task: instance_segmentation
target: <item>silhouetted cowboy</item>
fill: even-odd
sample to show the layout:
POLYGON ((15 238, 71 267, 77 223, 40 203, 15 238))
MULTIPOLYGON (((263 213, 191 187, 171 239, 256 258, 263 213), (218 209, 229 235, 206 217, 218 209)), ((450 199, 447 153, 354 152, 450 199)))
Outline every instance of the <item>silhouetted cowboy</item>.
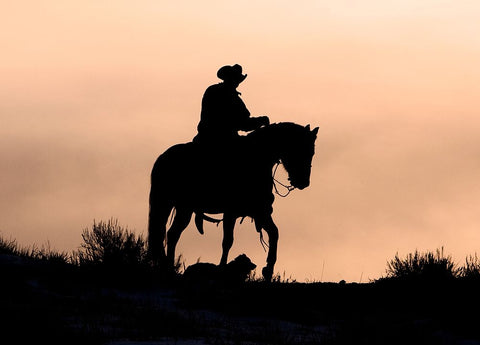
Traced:
POLYGON ((223 82, 208 87, 204 94, 202 101, 201 120, 197 127, 198 133, 194 139, 194 142, 204 144, 227 144, 231 143, 239 136, 237 131, 251 131, 269 123, 269 119, 267 116, 255 117, 251 117, 249 112, 240 96, 240 94, 236 89, 239 85, 248 76, 242 73, 242 67, 237 64, 231 66, 227 65, 220 68, 217 73, 218 78, 223 80, 223 82))

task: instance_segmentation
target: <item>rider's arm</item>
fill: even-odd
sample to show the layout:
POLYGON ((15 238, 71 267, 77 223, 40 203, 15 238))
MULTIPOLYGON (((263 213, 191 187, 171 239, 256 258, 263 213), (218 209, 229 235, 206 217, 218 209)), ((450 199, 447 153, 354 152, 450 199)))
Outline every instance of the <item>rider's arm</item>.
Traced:
POLYGON ((264 125, 269 125, 269 119, 267 116, 255 117, 250 117, 250 113, 246 107, 245 103, 238 96, 238 103, 236 107, 237 113, 238 125, 238 129, 242 131, 251 131, 256 129, 264 125))
POLYGON ((262 116, 258 117, 249 117, 245 119, 242 123, 240 127, 240 130, 245 131, 251 131, 256 129, 262 126, 270 124, 269 123, 269 118, 266 116, 262 116))

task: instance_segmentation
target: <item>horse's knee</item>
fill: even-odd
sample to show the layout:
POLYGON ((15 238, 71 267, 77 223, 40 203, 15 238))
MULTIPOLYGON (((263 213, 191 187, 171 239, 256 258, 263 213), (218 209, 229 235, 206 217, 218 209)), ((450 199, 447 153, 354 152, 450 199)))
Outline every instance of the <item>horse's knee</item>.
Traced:
POLYGON ((224 219, 223 234, 222 247, 223 251, 222 255, 221 264, 226 264, 228 253, 232 246, 234 241, 234 229, 236 218, 225 214, 224 219))
POLYGON ((277 259, 277 250, 279 235, 278 229, 271 218, 267 222, 265 229, 269 237, 269 249, 267 257, 267 266, 262 270, 262 274, 266 281, 270 281, 273 274, 273 270, 277 259))
POLYGON ((279 234, 278 230, 276 226, 271 227, 265 228, 266 233, 268 234, 269 246, 271 248, 276 248, 279 238, 279 234))
POLYGON ((227 264, 228 256, 230 250, 233 244, 233 233, 232 236, 224 236, 224 238, 222 242, 222 257, 220 263, 220 265, 225 265, 227 264))
POLYGON ((222 242, 222 247, 225 249, 230 249, 232 247, 234 239, 233 237, 233 233, 231 234, 225 234, 223 239, 222 242))
POLYGON ((279 233, 277 228, 276 227, 272 229, 271 229, 267 232, 269 237, 269 240, 272 241, 277 242, 279 238, 279 233))

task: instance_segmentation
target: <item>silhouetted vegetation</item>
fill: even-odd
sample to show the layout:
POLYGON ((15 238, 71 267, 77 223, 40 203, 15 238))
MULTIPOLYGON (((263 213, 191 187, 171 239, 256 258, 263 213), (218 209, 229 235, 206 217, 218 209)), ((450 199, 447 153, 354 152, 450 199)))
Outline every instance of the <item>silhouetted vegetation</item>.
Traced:
MULTIPOLYGON (((111 219, 107 221, 94 222, 91 229, 85 228, 81 235, 83 240, 78 249, 70 253, 53 249, 48 242, 40 247, 36 245, 30 246, 20 246, 15 239, 7 239, 0 236, 0 254, 10 255, 26 259, 71 264, 77 266, 102 266, 116 268, 139 267, 150 267, 151 263, 148 256, 146 239, 141 235, 136 235, 135 233, 120 225, 116 219, 111 219)), ((182 255, 179 255, 176 260, 174 268, 176 273, 179 273, 183 267, 183 262, 182 255)))
POLYGON ((460 268, 460 277, 467 279, 473 279, 480 280, 480 261, 476 253, 472 256, 472 255, 468 256, 465 260, 465 264, 460 268))
POLYGON ((400 258, 397 253, 394 258, 387 263, 387 278, 410 280, 442 280, 458 278, 462 270, 456 265, 451 256, 445 255, 443 248, 437 249, 436 252, 428 252, 422 253, 417 250, 413 253, 408 254, 405 258, 400 258))
POLYGON ((83 242, 79 250, 73 254, 78 261, 78 265, 89 265, 93 264, 119 267, 130 266, 137 266, 147 264, 147 247, 146 242, 141 235, 137 235, 126 228, 120 226, 117 220, 112 219, 106 222, 102 221, 94 223, 91 230, 85 229, 82 234, 83 242))
POLYGON ((300 283, 283 275, 276 274, 271 284, 253 276, 246 283, 230 285, 187 281, 178 275, 173 279, 164 280, 149 262, 143 237, 121 227, 115 219, 105 222, 95 222, 91 228, 83 230, 81 246, 73 253, 58 253, 49 246, 21 248, 15 240, 0 238, 0 302, 4 321, 0 335, 0 342, 7 344, 18 344, 43 342, 51 344, 102 344, 119 341, 142 341, 161 344, 177 343, 216 344, 414 344, 455 344, 480 342, 480 333, 476 319, 471 317, 480 307, 480 302, 476 297, 480 284, 480 261, 476 254, 467 257, 462 265, 457 265, 450 255, 446 255, 442 248, 432 252, 414 252, 403 257, 397 255, 387 263, 386 277, 367 283, 300 283))
MULTIPOLYGON (((105 221, 94 222, 91 229, 84 229, 81 236, 83 240, 78 250, 68 253, 63 251, 59 252, 51 248, 49 243, 40 247, 36 246, 20 246, 15 239, 7 239, 0 236, 0 253, 34 260, 71 264, 78 266, 101 266, 121 268, 132 267, 150 267, 151 263, 148 256, 147 243, 144 237, 135 233, 120 225, 116 219, 105 221)), ((480 260, 476 253, 472 255, 467 256, 462 266, 456 264, 451 255, 445 255, 443 247, 434 251, 422 252, 416 250, 402 258, 397 254, 387 262, 386 275, 378 280, 417 280, 430 281, 460 279, 480 279, 480 260)), ((284 271, 283 275, 276 273, 272 279, 272 283, 297 283, 295 279, 287 277, 284 271)), ((180 254, 175 263, 175 272, 180 273, 184 265, 180 254)), ((248 280, 252 282, 263 280, 254 271, 248 280)))
POLYGON ((23 258, 35 260, 52 262, 61 263, 71 263, 72 256, 66 252, 60 252, 52 249, 49 243, 40 247, 34 245, 30 247, 23 247, 19 245, 15 239, 10 239, 8 240, 0 236, 0 254, 11 255, 23 258))
POLYGON ((445 255, 443 247, 433 252, 420 252, 417 250, 413 253, 409 253, 403 258, 396 254, 394 258, 387 262, 386 277, 379 278, 382 280, 413 281, 426 282, 433 282, 459 280, 472 280, 480 278, 480 261, 476 254, 466 257, 463 267, 456 264, 451 255, 445 255))

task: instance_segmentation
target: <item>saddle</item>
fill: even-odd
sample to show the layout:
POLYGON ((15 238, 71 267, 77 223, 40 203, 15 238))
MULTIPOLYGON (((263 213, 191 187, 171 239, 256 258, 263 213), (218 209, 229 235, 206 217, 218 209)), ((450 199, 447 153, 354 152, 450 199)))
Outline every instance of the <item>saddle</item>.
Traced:
MULTIPOLYGON (((257 186, 252 180, 254 165, 248 160, 252 157, 251 148, 247 139, 243 136, 239 136, 225 140, 219 140, 219 138, 205 139, 201 138, 197 135, 192 142, 193 146, 194 158, 201 168, 196 171, 200 174, 202 182, 216 187, 209 192, 220 194, 229 199, 243 200, 242 195, 249 192, 257 186), (248 187, 246 191, 244 188, 248 180, 248 187)), ((204 234, 203 221, 211 222, 218 225, 223 219, 219 219, 208 216, 201 210, 195 210, 195 225, 200 234, 204 234)))

